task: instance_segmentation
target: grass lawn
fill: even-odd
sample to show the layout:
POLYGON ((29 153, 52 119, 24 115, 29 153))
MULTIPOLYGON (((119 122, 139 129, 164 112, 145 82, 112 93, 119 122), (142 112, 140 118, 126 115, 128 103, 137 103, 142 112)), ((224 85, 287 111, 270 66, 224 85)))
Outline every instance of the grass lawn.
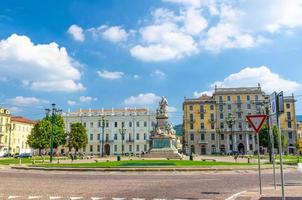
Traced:
POLYGON ((254 164, 242 163, 223 162, 203 161, 198 161, 178 160, 137 160, 133 161, 113 161, 109 162, 79 163, 71 164, 73 163, 67 164, 38 164, 34 166, 47 167, 60 167, 81 168, 96 168, 101 167, 105 168, 116 167, 199 167, 232 166, 254 166, 257 164, 253 163, 254 164))
MULTIPOLYGON (((0 165, 19 164, 19 158, 0 158, 0 165)), ((42 163, 43 157, 39 156, 37 156, 33 158, 21 158, 21 163, 24 164, 32 164, 33 160, 38 163, 42 163)), ((49 160, 49 156, 44 156, 44 159, 47 163, 49 160)), ((54 159, 56 159, 55 157, 54 159)))

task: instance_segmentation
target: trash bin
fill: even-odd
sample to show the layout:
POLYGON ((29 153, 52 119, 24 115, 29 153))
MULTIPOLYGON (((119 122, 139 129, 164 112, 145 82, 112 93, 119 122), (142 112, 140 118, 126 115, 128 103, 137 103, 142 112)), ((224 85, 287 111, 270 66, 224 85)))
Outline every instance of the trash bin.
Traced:
POLYGON ((193 155, 190 155, 189 159, 192 161, 193 159, 193 155))
POLYGON ((119 154, 117 157, 117 161, 121 161, 121 156, 119 154))

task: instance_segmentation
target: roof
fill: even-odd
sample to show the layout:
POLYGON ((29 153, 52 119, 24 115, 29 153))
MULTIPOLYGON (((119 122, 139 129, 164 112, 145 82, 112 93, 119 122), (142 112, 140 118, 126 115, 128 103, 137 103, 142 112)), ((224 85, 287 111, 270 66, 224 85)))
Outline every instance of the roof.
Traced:
POLYGON ((123 109, 115 109, 99 110, 91 110, 93 109, 87 110, 79 110, 75 112, 78 113, 89 113, 96 112, 94 113, 101 112, 107 113, 118 112, 147 112, 148 110, 144 108, 135 109, 133 108, 127 108, 123 109))
POLYGON ((21 116, 12 116, 11 119, 12 122, 18 122, 28 124, 35 124, 36 122, 32 120, 25 118, 21 116))

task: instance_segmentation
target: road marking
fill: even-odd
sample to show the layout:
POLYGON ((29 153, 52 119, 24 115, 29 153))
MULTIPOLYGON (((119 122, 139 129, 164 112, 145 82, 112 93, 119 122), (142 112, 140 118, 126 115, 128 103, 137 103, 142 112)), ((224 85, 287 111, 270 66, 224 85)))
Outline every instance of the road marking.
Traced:
POLYGON ((145 200, 145 198, 132 198, 132 200, 145 200))
POLYGON ((83 197, 70 197, 70 200, 76 200, 83 199, 83 197))
POLYGON ((22 196, 9 196, 8 199, 13 199, 20 198, 22 196))
POLYGON ((38 199, 42 198, 42 196, 29 196, 28 199, 38 199))
POLYGON ((60 197, 50 196, 49 199, 51 200, 62 199, 64 197, 60 197))
POLYGON ((112 200, 124 200, 126 198, 112 198, 112 200))
POLYGON ((242 191, 240 192, 239 192, 235 194, 234 194, 231 196, 225 199, 226 200, 235 200, 237 197, 246 192, 247 191, 242 191))
POLYGON ((91 200, 100 200, 104 199, 104 197, 91 197, 91 200))

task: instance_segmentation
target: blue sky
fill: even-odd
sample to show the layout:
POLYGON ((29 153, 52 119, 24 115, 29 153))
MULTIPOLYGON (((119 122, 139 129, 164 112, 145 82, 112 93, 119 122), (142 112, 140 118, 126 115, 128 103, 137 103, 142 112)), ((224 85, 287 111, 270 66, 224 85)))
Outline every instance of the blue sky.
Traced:
POLYGON ((182 122, 182 104, 184 97, 196 97, 204 93, 210 94, 215 84, 223 87, 256 86, 259 81, 267 93, 284 90, 288 94, 294 93, 298 96, 296 106, 298 115, 302 113, 302 79, 301 56, 302 0, 285 1, 279 0, 228 1, 202 0, 158 0, 64 1, 2 1, 0 7, 0 105, 11 109, 14 114, 36 119, 44 116, 44 108, 49 106, 53 101, 65 110, 112 108, 133 107, 147 107, 154 109, 161 95, 168 98, 173 123, 182 122))

